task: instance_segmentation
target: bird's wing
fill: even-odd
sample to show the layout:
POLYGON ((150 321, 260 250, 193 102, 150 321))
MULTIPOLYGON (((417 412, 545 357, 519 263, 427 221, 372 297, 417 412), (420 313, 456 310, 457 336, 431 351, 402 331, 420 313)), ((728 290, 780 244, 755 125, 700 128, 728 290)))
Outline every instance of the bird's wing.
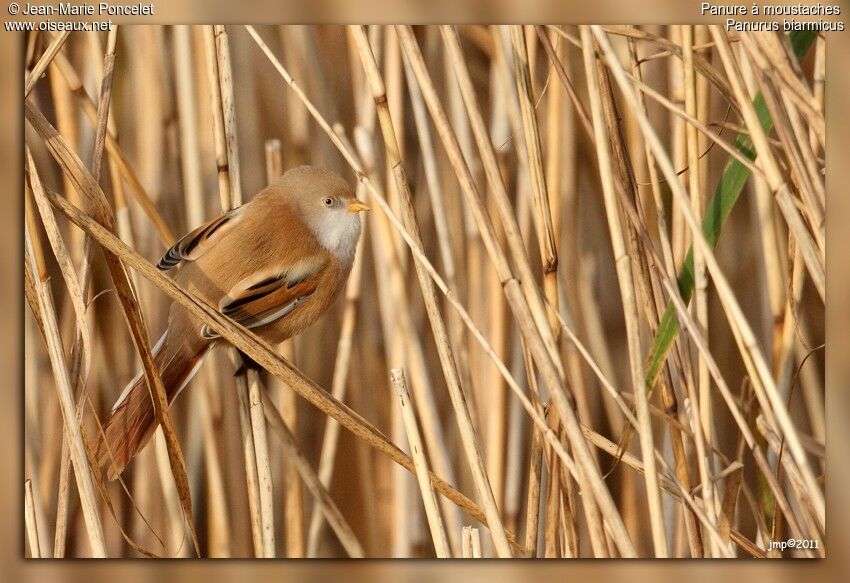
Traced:
MULTIPOLYGON (((222 314, 231 318, 247 328, 256 328, 273 322, 288 315, 315 292, 324 271, 328 265, 328 258, 322 254, 308 256, 291 265, 262 271, 240 281, 220 300, 219 309, 222 314)), ((208 339, 218 337, 215 332, 204 326, 201 334, 208 339)))
POLYGON ((194 261, 221 239, 225 233, 234 226, 245 207, 241 206, 230 211, 219 217, 208 222, 185 235, 164 253, 157 264, 157 268, 163 271, 171 270, 183 261, 194 261))

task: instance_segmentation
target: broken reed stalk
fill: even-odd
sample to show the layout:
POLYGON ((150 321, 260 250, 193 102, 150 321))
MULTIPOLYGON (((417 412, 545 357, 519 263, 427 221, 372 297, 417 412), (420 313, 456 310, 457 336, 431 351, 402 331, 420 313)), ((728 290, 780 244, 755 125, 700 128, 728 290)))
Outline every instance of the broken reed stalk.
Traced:
MULTIPOLYGON (((329 395, 278 356, 269 345, 250 332, 221 315, 216 310, 163 275, 150 263, 104 228, 92 218, 62 198, 52 193, 47 193, 51 203, 73 222, 90 234, 108 251, 119 255, 130 266, 176 301, 191 314, 201 320, 224 339, 264 368, 285 382, 315 406, 371 445, 413 473, 416 469, 413 461, 390 442, 371 424, 355 412, 329 395)), ((431 479, 436 489, 477 520, 486 522, 485 514, 477 505, 431 471, 431 479)), ((520 550, 525 550, 512 539, 510 543, 520 550)))
POLYGON ((438 558, 451 558, 451 554, 444 524, 442 520, 434 491, 428 478, 428 465, 415 413, 408 391, 403 369, 391 369, 390 374, 390 379, 397 396, 411 452, 416 468, 416 475, 426 513, 432 540, 438 558))
POLYGON ((464 526, 462 530, 462 548, 463 558, 482 558, 480 536, 479 529, 469 526, 464 526))
MULTIPOLYGON (((307 97, 252 27, 248 26, 248 31, 287 83, 296 93, 309 111, 355 171, 359 179, 367 188, 373 200, 377 202, 407 243, 417 261, 421 262, 451 303, 452 307, 459 311, 472 331, 477 332, 464 308, 447 289, 445 283, 427 259, 421 254, 414 240, 394 214, 362 169, 361 165, 351 150, 340 138, 307 97)), ((570 441, 577 450, 581 461, 590 477, 590 489, 599 499, 599 505, 608 522, 613 537, 624 556, 634 556, 635 551, 608 490, 603 483, 584 442, 574 414, 569 410, 562 389, 553 392, 558 407, 564 410, 570 433, 570 441)), ((509 279, 505 285, 505 293, 513 309, 517 310, 517 322, 524 336, 528 338, 533 352, 542 364, 544 375, 550 386, 558 387, 560 383, 554 362, 548 359, 544 342, 537 336, 538 332, 529 327, 532 320, 531 314, 521 300, 519 284, 515 279, 509 279)), ((476 334, 477 341, 486 343, 486 339, 476 334)))
MULTIPOLYGON (((464 390, 461 385, 453 353, 449 344, 447 330, 438 306, 433 284, 425 270, 416 262, 416 269, 426 308, 448 388, 467 458, 497 551, 500 557, 511 557, 511 552, 501 519, 485 469, 477 437, 471 421, 464 390)), ((388 108, 384 84, 365 34, 361 27, 353 27, 352 30, 375 102, 389 161, 392 168, 402 210, 405 226, 412 235, 414 243, 421 251, 422 244, 410 194, 409 185, 399 149, 392 118, 388 108)))
MULTIPOLYGON (((386 87, 387 107, 422 231, 424 253, 403 223, 393 167, 377 134, 377 110, 354 36, 306 28, 279 30, 289 75, 251 28, 247 30, 289 85, 281 111, 274 78, 255 77, 249 52, 233 51, 233 98, 263 104, 239 117, 244 183, 256 184, 266 126, 284 120, 278 166, 311 163, 339 169, 337 150, 355 171, 358 195, 381 209, 369 216, 362 289, 365 320, 354 327, 354 295, 345 303, 339 344, 327 334, 317 343, 326 354, 338 350, 334 371, 318 370, 312 332, 298 365, 328 381, 335 399, 313 393, 333 414, 302 408, 296 428, 289 398, 266 399, 264 415, 281 444, 286 438, 271 418, 286 411, 285 425, 318 464, 318 481, 348 493, 342 510, 375 555, 391 541, 399 553, 429 553, 414 485, 373 454, 373 446, 404 464, 390 442, 338 439, 340 424, 372 440, 371 428, 339 403, 351 382, 350 404, 379 427, 393 426, 393 440, 404 440, 402 418, 384 390, 387 368, 405 366, 431 473, 473 488, 434 348, 423 325, 425 315, 417 284, 409 281, 411 257, 436 285, 461 386, 469 390, 470 415, 506 531, 522 530, 526 548, 511 542, 514 554, 533 555, 541 531, 541 553, 558 557, 619 554, 560 415, 553 389, 570 392, 579 430, 595 464, 617 458, 621 471, 605 479, 639 552, 650 553, 651 513, 643 493, 648 466, 607 437, 625 425, 643 432, 646 416, 633 414, 636 394, 629 387, 630 345, 618 295, 608 293, 618 266, 607 258, 612 232, 599 187, 597 148, 576 32, 566 27, 519 27, 472 26, 415 29, 426 69, 409 58, 402 29, 376 26, 363 29, 386 87), (561 265, 548 289, 540 252, 540 167, 561 265), (527 135, 542 123, 539 154, 529 156, 527 135), (588 140, 570 135, 576 124, 590 132, 588 140), (331 63, 341 46, 348 60, 331 63), (542 398, 556 408, 546 419, 542 398), (352 94, 352 108, 337 97, 352 94)), ((592 59, 599 87, 624 248, 633 271, 634 320, 643 333, 671 339, 668 346, 650 350, 649 378, 661 382, 660 404, 648 403, 649 423, 670 446, 653 451, 671 555, 765 557, 756 542, 788 534, 822 540, 810 486, 785 440, 787 431, 765 386, 768 375, 794 421, 800 444, 822 471, 822 388, 818 365, 800 366, 821 335, 819 294, 805 285, 813 262, 805 261, 792 224, 788 253, 782 247, 787 225, 801 221, 819 263, 823 258, 823 78, 822 39, 816 39, 814 73, 797 66, 804 37, 730 39, 752 105, 797 209, 780 209, 761 154, 748 139, 749 129, 730 71, 705 27, 669 29, 666 38, 643 27, 603 27, 617 48, 618 60, 601 45, 592 59), (714 252, 742 303, 758 316, 752 327, 765 367, 747 351, 740 327, 705 319, 705 305, 735 310, 728 296, 695 290, 693 312, 683 312, 704 264, 713 287, 715 275, 698 240, 682 272, 693 279, 678 293, 670 236, 680 256, 694 237, 683 206, 700 218, 707 242, 732 239, 714 252), (760 286, 739 287, 739 268, 725 257, 736 236, 753 237, 760 286), (756 183, 752 227, 726 220, 723 192, 742 188, 750 174, 756 183), (672 184, 638 111, 651 119, 680 178, 672 184), (741 357, 756 387, 730 393, 740 373, 726 364, 741 357), (715 144, 729 154, 730 172, 708 155, 715 144), (718 387, 723 401, 707 407, 706 381, 718 387), (724 340, 708 352, 706 326, 724 340), (670 229, 663 195, 674 190, 670 229), (766 452, 779 453, 780 472, 769 466, 766 452), (721 179, 709 202, 704 190, 717 176, 721 179), (719 447, 712 438, 732 431, 719 447)), ((201 177, 221 148, 219 179, 230 181, 220 81, 215 77, 221 133, 195 121, 193 81, 207 94, 205 72, 192 66, 191 29, 123 29, 122 52, 134 66, 116 62, 116 115, 138 146, 119 141, 101 97, 90 100, 67 60, 71 56, 85 79, 103 80, 109 38, 89 36, 80 46, 71 38, 46 67, 49 82, 30 94, 56 115, 56 126, 72 148, 101 139, 120 237, 146 255, 158 248, 149 218, 164 241, 164 220, 183 231, 206 216, 201 177), (144 105, 127 114, 124 86, 142 92, 144 105), (125 181, 142 207, 123 202, 125 181)), ((206 555, 227 556, 263 546, 256 439, 247 382, 242 407, 217 385, 208 361, 189 404, 177 407, 194 492, 202 497, 206 555), (254 529, 246 518, 227 515, 227 504, 242 493, 240 456, 247 454, 246 469, 254 469, 254 529), (242 410, 250 449, 239 447, 236 414, 242 410)), ((36 510, 56 513, 54 555, 86 549, 84 520, 67 522, 72 462, 55 424, 62 414, 55 398, 38 387, 51 379, 47 353, 28 370, 28 414, 39 415, 30 446, 36 510)), ((137 461, 132 493, 103 525, 107 542, 121 528, 125 549, 149 555, 141 545, 158 539, 139 510, 157 501, 159 482, 143 480, 157 461, 165 498, 149 522, 168 526, 168 555, 185 552, 172 535, 183 531, 162 443, 137 461), (135 523, 131 540, 121 527, 128 518, 135 523)), ((326 536, 322 492, 304 501, 314 507, 310 533, 298 534, 298 511, 289 511, 301 482, 289 451, 273 442, 274 488, 282 488, 278 514, 287 557, 349 548, 326 536)), ((99 308, 92 333, 95 353, 87 389, 93 412, 130 365, 130 352, 105 361, 103 346, 123 337, 118 311, 99 308)), ((473 555, 472 535, 462 531, 461 507, 440 496, 453 556, 473 555)), ((81 306, 62 286, 59 329, 73 356, 84 348, 74 329, 81 306)), ((28 328, 28 355, 44 327, 29 261, 24 285, 37 327, 28 328)), ((159 321, 172 297, 139 280, 146 314, 159 321)), ((70 229, 68 254, 80 266, 87 231, 70 229)), ((28 64, 34 68, 56 35, 29 43, 28 64)), ((55 177, 39 143, 31 152, 50 183, 55 177)), ((72 181, 65 175, 67 200, 83 208, 72 181)), ((49 217, 30 240, 35 251, 48 231, 49 217)), ((214 66, 219 67, 215 30, 209 28, 214 66)), ((434 478, 434 489, 464 501, 434 478)), ((267 355, 283 368, 293 353, 284 349, 284 359, 267 355)), ((241 340, 265 351, 250 333, 241 340)), ((311 383, 301 378, 300 392, 309 394, 311 383)), ((330 524, 341 541, 346 527, 330 524)), ((247 37, 229 28, 231 42, 247 37)), ((51 274, 63 268, 48 256, 51 274)))

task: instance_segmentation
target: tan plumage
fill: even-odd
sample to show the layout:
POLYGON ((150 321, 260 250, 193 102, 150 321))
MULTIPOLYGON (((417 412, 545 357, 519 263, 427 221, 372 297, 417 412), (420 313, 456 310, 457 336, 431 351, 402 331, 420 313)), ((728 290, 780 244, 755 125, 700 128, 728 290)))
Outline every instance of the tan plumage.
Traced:
MULTIPOLYGON (((290 170, 245 204, 187 234, 164 254, 158 265, 162 270, 172 270, 178 283, 220 309, 222 313, 247 327, 271 343, 279 343, 308 327, 329 307, 342 289, 350 271, 360 230, 358 212, 368 208, 358 202, 345 182, 330 171, 305 166, 290 170)), ((151 398, 143 375, 138 375, 125 389, 104 426, 106 438, 98 444, 98 457, 102 464, 110 462, 109 477, 113 480, 150 438, 156 426, 151 398)), ((172 304, 167 330, 153 350, 170 404, 194 374, 207 352, 218 340, 216 335, 179 305, 172 304)))

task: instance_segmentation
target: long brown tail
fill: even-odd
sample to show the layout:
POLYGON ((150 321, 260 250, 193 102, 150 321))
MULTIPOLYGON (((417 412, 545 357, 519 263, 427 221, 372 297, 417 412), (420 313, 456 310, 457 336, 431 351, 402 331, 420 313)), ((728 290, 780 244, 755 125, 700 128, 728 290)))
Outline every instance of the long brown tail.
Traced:
MULTIPOLYGON (((108 465, 108 478, 113 481, 121 473, 132 458, 147 444, 157 426, 153 404, 144 375, 140 373, 126 388, 103 427, 105 436, 98 441, 97 458, 101 466, 108 465)), ((163 382, 170 405, 196 371, 209 348, 208 343, 197 348, 184 345, 170 348, 167 338, 158 344, 154 351, 154 360, 163 382)))

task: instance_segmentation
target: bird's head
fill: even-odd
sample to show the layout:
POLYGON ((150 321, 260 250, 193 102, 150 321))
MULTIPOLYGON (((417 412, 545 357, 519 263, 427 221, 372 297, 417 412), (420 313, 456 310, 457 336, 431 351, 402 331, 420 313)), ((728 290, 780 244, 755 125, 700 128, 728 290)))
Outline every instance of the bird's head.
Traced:
POLYGON ((358 200, 347 182, 336 174, 326 169, 310 166, 302 166, 287 171, 280 180, 293 201, 300 217, 316 237, 321 245, 343 260, 352 261, 361 229, 360 212, 369 210, 368 206, 358 200))

